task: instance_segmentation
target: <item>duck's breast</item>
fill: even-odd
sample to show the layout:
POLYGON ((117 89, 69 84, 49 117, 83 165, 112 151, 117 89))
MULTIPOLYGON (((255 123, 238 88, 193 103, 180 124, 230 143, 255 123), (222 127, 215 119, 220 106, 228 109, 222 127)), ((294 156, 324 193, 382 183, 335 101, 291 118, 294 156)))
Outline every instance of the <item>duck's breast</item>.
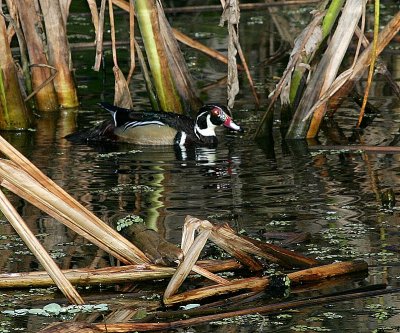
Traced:
POLYGON ((137 126, 125 128, 119 127, 114 130, 114 134, 118 136, 119 141, 137 144, 142 145, 173 145, 177 130, 166 125, 152 124, 146 124, 148 125, 137 126))

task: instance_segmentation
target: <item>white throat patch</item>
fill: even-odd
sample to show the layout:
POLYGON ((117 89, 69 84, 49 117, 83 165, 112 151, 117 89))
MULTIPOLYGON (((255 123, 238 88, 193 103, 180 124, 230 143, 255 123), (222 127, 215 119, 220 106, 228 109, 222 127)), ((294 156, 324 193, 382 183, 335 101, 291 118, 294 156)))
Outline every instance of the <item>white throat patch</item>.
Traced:
POLYGON ((112 117, 114 122, 115 127, 117 127, 116 112, 117 111, 109 111, 112 113, 112 117))
POLYGON ((212 123, 211 123, 210 119, 210 115, 207 115, 207 127, 204 129, 200 129, 196 123, 195 127, 195 131, 196 135, 199 134, 206 137, 215 136, 216 136, 215 132, 215 128, 218 127, 212 123))

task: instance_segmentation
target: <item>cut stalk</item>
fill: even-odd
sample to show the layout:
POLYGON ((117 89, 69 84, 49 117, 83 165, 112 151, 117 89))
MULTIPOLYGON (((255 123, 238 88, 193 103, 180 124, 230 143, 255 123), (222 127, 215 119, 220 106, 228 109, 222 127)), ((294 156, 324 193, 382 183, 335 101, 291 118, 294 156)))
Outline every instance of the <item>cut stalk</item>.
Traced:
POLYGON ((164 302, 167 303, 169 298, 177 291, 179 287, 187 277, 194 266, 208 238, 211 233, 211 230, 202 230, 194 241, 192 245, 187 253, 183 262, 181 262, 173 276, 170 281, 164 293, 164 302))
POLYGON ((109 14, 111 30, 112 54, 114 66, 113 69, 115 80, 114 105, 128 109, 133 109, 133 104, 128 84, 126 80, 124 75, 120 69, 118 65, 117 54, 116 39, 115 28, 114 13, 112 4, 112 0, 108 1, 109 14))
POLYGON ((95 63, 93 68, 95 71, 99 71, 102 59, 103 51, 103 40, 104 22, 105 12, 106 0, 102 0, 100 7, 100 14, 97 13, 97 6, 95 2, 90 1, 90 7, 92 14, 92 20, 95 27, 96 37, 95 42, 96 46, 96 50, 95 63))
MULTIPOLYGON (((366 68, 370 63, 372 56, 372 47, 370 44, 361 54, 357 60, 357 62, 348 69, 338 76, 331 86, 320 99, 307 113, 303 118, 306 119, 313 114, 316 109, 327 102, 330 98, 335 101, 340 100, 352 90, 356 82, 360 80, 366 68)), ((398 12, 378 35, 378 40, 376 52, 379 55, 400 30, 400 12, 398 12)))

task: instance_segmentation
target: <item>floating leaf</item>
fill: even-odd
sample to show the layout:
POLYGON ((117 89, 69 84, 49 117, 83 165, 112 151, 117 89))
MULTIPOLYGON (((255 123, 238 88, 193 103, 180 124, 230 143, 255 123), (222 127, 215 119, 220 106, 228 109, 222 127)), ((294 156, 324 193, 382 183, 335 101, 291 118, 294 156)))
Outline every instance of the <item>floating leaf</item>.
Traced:
POLYGON ((51 303, 43 307, 43 310, 50 314, 54 315, 58 315, 61 311, 62 307, 59 304, 55 303, 51 303))

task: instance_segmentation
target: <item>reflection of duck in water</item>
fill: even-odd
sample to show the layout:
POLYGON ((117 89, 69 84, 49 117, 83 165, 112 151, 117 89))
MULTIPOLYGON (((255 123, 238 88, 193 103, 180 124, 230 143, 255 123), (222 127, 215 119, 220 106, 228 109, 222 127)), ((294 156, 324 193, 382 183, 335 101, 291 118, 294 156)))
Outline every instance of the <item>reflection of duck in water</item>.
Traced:
POLYGON ((189 145, 212 146, 216 146, 218 142, 215 132, 215 128, 222 125, 236 131, 242 131, 242 128, 234 122, 228 114, 226 107, 215 104, 207 104, 201 107, 197 115, 195 121, 188 116, 180 115, 175 113, 151 111, 139 112, 128 109, 121 108, 105 103, 99 104, 105 109, 111 112, 114 121, 106 121, 91 130, 70 134, 67 138, 72 141, 108 141, 125 142, 142 145, 176 145, 185 146, 189 145))

